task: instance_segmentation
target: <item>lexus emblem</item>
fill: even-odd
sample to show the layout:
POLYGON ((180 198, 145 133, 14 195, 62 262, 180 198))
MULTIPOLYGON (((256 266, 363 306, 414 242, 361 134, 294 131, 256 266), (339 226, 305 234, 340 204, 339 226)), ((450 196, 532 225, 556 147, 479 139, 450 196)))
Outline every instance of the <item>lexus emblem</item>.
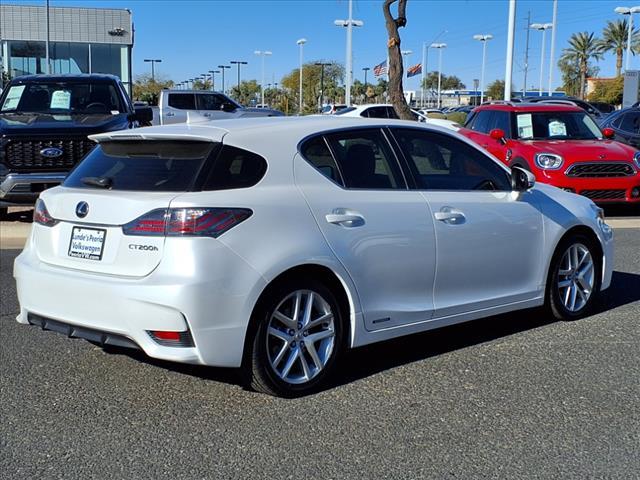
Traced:
POLYGON ((53 147, 49 147, 43 149, 39 152, 41 156, 48 158, 55 158, 59 157, 63 155, 63 150, 59 148, 53 147))
POLYGON ((83 218, 87 215, 89 210, 89 206, 87 202, 83 201, 77 204, 76 209, 76 214, 79 218, 83 218))

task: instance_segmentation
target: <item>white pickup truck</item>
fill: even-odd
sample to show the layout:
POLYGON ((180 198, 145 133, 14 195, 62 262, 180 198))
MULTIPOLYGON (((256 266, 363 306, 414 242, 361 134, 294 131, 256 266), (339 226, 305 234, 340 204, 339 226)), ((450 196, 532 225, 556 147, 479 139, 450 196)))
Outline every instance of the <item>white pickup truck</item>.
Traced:
POLYGON ((203 117, 213 120, 229 119, 243 117, 284 116, 281 111, 264 108, 247 108, 240 105, 222 93, 203 90, 167 90, 161 90, 159 101, 159 121, 161 125, 187 122, 192 117, 203 117))

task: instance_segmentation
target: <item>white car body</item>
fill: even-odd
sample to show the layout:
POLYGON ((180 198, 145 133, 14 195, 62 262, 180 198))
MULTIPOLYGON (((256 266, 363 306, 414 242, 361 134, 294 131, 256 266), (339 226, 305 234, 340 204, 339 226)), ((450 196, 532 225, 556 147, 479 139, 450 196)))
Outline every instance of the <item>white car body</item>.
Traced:
POLYGON ((603 251, 601 289, 608 288, 611 279, 613 243, 608 229, 599 221, 589 200, 543 184, 525 192, 346 189, 332 182, 302 157, 298 145, 305 138, 327 131, 397 127, 425 130, 449 136, 488 156, 481 148, 451 130, 394 120, 369 120, 341 116, 329 118, 238 119, 207 124, 148 127, 132 132, 115 132, 93 136, 97 142, 170 139, 220 143, 260 154, 269 164, 265 176, 253 187, 228 190, 181 192, 133 192, 59 186, 42 192, 41 199, 57 224, 50 227, 35 223, 24 249, 14 263, 20 309, 17 321, 27 325, 33 315, 128 338, 151 357, 179 362, 237 368, 242 362, 248 325, 258 299, 271 282, 295 268, 313 266, 333 274, 348 299, 348 346, 354 347, 504 312, 543 305, 548 267, 559 240, 573 227, 588 229, 603 251), (130 237, 120 227, 153 209, 172 207, 241 207, 253 210, 251 217, 216 238, 164 237, 130 237), (72 227, 102 227, 106 232, 102 261, 69 257, 72 227), (190 330, 195 345, 185 349, 160 345, 146 332, 154 330, 181 331, 190 330), (459 226, 433 218, 452 206, 465 212, 467 221, 459 226), (330 223, 328 217, 345 213, 363 217, 361 226, 345 220, 330 223), (86 218, 79 219, 75 211, 80 201, 90 205, 86 218))
MULTIPOLYGON (((352 106, 348 111, 339 112, 335 115, 339 117, 352 117, 373 118, 385 118, 396 119, 397 117, 391 104, 363 104, 365 105, 352 106), (369 115, 376 115, 372 117, 369 115)), ((455 122, 449 120, 432 118, 429 117, 421 111, 412 110, 420 122, 429 124, 434 126, 443 127, 457 132, 462 126, 455 122)))

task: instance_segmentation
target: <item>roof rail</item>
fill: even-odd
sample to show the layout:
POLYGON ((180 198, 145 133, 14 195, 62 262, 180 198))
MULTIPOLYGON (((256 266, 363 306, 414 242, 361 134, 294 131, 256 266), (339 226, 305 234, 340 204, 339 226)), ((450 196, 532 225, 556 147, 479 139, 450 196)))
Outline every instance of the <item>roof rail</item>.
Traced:
POLYGON ((514 104, 512 101, 500 100, 492 100, 483 103, 480 105, 507 105, 514 106, 514 104))
POLYGON ((543 100, 535 103, 550 104, 561 104, 575 106, 579 106, 574 102, 569 100, 555 99, 551 99, 547 100, 543 100))

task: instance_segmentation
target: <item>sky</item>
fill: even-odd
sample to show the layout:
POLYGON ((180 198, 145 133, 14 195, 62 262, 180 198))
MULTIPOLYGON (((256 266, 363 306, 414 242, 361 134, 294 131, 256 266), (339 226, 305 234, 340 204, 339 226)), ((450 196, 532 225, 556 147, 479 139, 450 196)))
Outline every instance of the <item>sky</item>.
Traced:
MULTIPOLYGON (((305 61, 337 61, 344 64, 346 55, 346 28, 334 26, 334 20, 348 18, 348 0, 50 0, 51 6, 74 6, 104 8, 127 8, 132 11, 135 30, 135 43, 133 51, 133 72, 135 76, 149 71, 150 65, 143 62, 144 57, 163 59, 155 73, 178 82, 200 75, 232 60, 248 61, 241 71, 241 79, 261 79, 261 59, 254 54, 254 50, 269 50, 273 54, 265 59, 265 83, 278 82, 299 65, 299 48, 295 41, 301 38, 307 39, 303 52, 305 61)), ((423 43, 430 44, 435 39, 448 45, 442 52, 442 72, 457 76, 471 89, 475 78, 480 78, 483 45, 471 37, 476 34, 492 34, 494 38, 487 45, 485 83, 504 78, 507 40, 508 0, 407 0, 407 26, 400 30, 402 49, 413 51, 405 59, 405 69, 422 61, 423 43)), ((386 33, 381 0, 353 0, 353 18, 365 23, 353 31, 353 79, 364 80, 363 67, 370 67, 367 80, 371 83, 373 66, 386 59, 386 33)), ((555 59, 556 63, 571 34, 580 31, 595 32, 599 37, 607 21, 621 18, 613 11, 620 3, 613 0, 559 0, 555 59)), ((517 0, 514 66, 514 89, 521 90, 523 82, 527 17, 530 11, 531 23, 550 23, 552 19, 552 0, 517 0)), ((529 40, 528 87, 539 84, 542 33, 532 29, 529 40)), ((615 57, 609 52, 598 64, 601 77, 615 74, 615 57)), ((551 31, 547 31, 542 85, 547 86, 551 35, 551 31)), ((437 70, 438 52, 431 49, 428 60, 428 71, 437 70)), ((405 90, 418 89, 420 75, 405 81, 405 90)), ((44 0, 11 0, 4 3, 37 5, 44 4, 44 0)), ((227 82, 237 83, 237 72, 234 65, 227 73, 227 82)), ((553 88, 561 84, 560 72, 554 67, 553 88)), ((640 58, 632 57, 631 69, 640 68, 640 58)))

